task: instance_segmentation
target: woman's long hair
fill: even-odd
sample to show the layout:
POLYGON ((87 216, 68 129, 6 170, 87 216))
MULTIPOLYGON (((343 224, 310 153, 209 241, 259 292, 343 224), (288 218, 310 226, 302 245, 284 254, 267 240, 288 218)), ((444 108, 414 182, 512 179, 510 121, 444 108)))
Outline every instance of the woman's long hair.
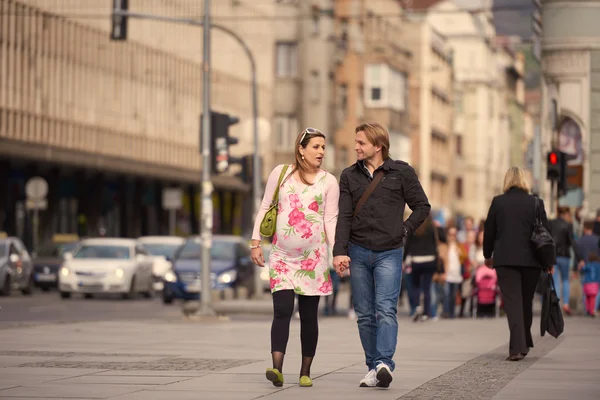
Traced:
POLYGON ((295 144, 295 164, 293 169, 292 174, 297 170, 300 179, 304 184, 309 185, 313 184, 307 180, 306 175, 309 173, 310 169, 306 162, 302 157, 302 155, 300 152, 300 147, 305 149, 312 138, 319 137, 326 139, 325 135, 320 131, 316 129, 311 128, 307 128, 301 132, 297 137, 295 144))
POLYGON ((530 192, 530 186, 527 181, 524 171, 518 167, 514 166, 509 168, 505 175, 503 190, 505 192, 512 188, 518 188, 528 193, 530 192))

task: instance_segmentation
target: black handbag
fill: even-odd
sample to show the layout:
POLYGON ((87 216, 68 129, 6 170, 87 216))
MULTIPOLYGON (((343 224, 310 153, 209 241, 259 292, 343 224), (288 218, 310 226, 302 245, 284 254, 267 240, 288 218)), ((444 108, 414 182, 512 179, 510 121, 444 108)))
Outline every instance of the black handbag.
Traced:
POLYGON ((543 337, 547 331, 553 337, 557 338, 564 332, 564 321, 560 305, 560 300, 557 295, 553 278, 551 274, 547 273, 542 273, 545 288, 545 292, 543 297, 542 314, 540 328, 543 337))
POLYGON ((539 198, 535 197, 535 219, 532 233, 530 241, 537 259, 542 265, 543 269, 548 268, 554 265, 556 261, 556 251, 553 237, 543 225, 540 216, 539 198))

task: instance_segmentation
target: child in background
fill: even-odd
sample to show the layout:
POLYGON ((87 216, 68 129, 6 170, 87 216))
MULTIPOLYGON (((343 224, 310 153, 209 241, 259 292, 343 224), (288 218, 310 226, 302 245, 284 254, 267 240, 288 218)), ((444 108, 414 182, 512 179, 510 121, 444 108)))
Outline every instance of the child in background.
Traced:
POLYGON ((584 266, 580 267, 583 290, 586 298, 586 302, 585 304, 587 315, 591 317, 595 317, 596 299, 599 290, 600 274, 600 256, 595 253, 589 254, 589 261, 584 266))

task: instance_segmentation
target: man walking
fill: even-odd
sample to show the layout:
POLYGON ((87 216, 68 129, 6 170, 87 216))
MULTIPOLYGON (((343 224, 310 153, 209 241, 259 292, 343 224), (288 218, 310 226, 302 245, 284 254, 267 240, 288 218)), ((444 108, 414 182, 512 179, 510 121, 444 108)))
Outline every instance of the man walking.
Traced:
POLYGON ((389 158, 389 132, 379 123, 367 123, 356 127, 355 146, 357 162, 343 171, 340 181, 339 213, 333 252, 335 270, 342 275, 349 268, 353 297, 354 309, 357 315, 359 334, 365 354, 368 373, 360 382, 360 387, 389 387, 395 366, 393 358, 396 349, 398 328, 397 313, 397 304, 401 283, 403 251, 403 239, 421 225, 431 211, 428 200, 413 168, 403 161, 395 161, 389 158), (403 222, 405 203, 412 211, 410 217, 403 222))

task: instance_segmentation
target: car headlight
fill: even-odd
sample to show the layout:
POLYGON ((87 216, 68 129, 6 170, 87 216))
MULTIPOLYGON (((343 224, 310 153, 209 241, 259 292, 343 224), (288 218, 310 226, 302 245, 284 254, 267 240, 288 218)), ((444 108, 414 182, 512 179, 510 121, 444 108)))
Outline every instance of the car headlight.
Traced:
POLYGON ((164 280, 168 282, 176 282, 177 280, 177 278, 175 274, 171 271, 167 271, 164 276, 164 280))
POLYGON ((65 277, 69 275, 70 273, 69 269, 65 266, 62 266, 60 270, 60 274, 65 277))
POLYGON ((237 272, 235 271, 229 271, 219 275, 217 280, 219 283, 226 284, 230 283, 236 280, 237 276, 237 272))
POLYGON ((124 270, 120 268, 119 268, 115 270, 115 275, 119 278, 123 277, 124 273, 124 270))

